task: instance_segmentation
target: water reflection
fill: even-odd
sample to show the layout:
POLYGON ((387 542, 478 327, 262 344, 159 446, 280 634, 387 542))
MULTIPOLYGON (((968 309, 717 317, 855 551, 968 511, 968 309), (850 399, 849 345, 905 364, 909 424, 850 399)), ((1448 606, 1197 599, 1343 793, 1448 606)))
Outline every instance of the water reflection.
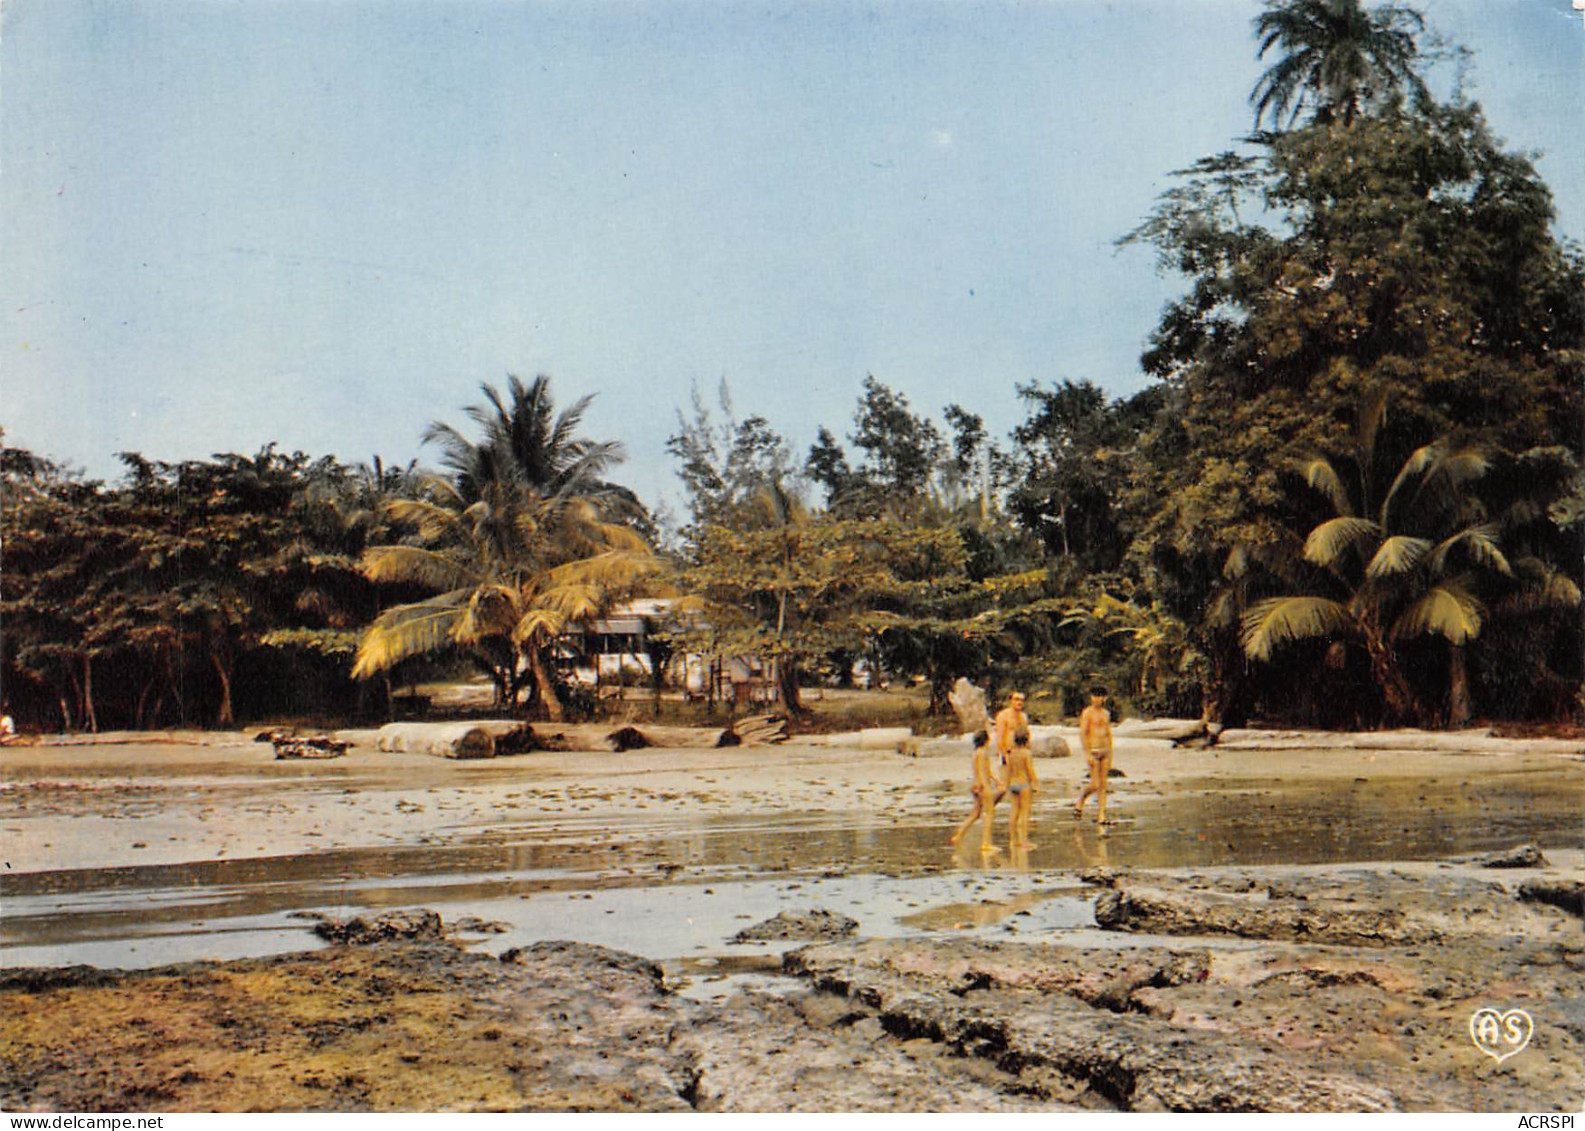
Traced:
POLYGON ((146 964, 151 939, 187 958, 297 948, 310 940, 291 912, 433 906, 448 916, 479 915, 513 923, 513 937, 585 937, 555 934, 579 923, 589 940, 626 938, 626 946, 658 956, 719 945, 740 915, 835 891, 890 923, 981 927, 1048 905, 1049 892, 1030 893, 1028 885, 1052 874, 1101 868, 1433 859, 1496 849, 1531 840, 1544 848, 1584 845, 1585 779, 1511 779, 1472 792, 1463 784, 1394 779, 1277 788, 1264 782, 1204 789, 1164 798, 1125 794, 1114 800, 1115 827, 1097 829, 1092 819, 1074 820, 1059 797, 1036 809, 1030 848, 981 857, 977 843, 955 850, 946 842, 957 816, 955 796, 943 799, 939 818, 877 819, 859 812, 772 812, 701 819, 695 823, 627 820, 621 812, 577 825, 563 816, 499 823, 487 832, 457 834, 449 842, 256 858, 1 876, 0 959, 6 966, 46 960, 51 948, 80 947, 101 964, 146 964), (1012 884, 991 901, 961 899, 963 885, 1012 884), (685 951, 657 951, 652 944, 671 938, 685 951), (737 907, 715 893, 734 891, 737 907))

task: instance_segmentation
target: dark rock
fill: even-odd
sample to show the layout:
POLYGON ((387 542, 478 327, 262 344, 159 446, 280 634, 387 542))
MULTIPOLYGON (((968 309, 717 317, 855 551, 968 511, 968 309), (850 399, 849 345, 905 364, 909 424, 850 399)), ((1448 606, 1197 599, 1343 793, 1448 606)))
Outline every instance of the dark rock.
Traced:
POLYGON ((1538 847, 1533 844, 1525 844, 1504 851, 1471 858, 1470 862, 1486 868, 1535 868, 1546 867, 1550 864, 1538 847))
POLYGON ((1120 867, 1098 867, 1083 870, 1079 874, 1079 878, 1083 883, 1099 886, 1111 887, 1128 874, 1128 869, 1120 867))
POLYGON ((740 931, 730 942, 739 943, 774 941, 843 939, 852 936, 859 926, 857 920, 817 908, 802 912, 782 912, 770 919, 740 931))
POLYGON ((440 914, 426 909, 390 911, 371 918, 356 916, 348 919, 330 918, 321 919, 313 929, 315 934, 333 943, 352 945, 365 945, 396 940, 438 940, 445 937, 446 933, 440 914))
POLYGON ((1094 909, 1097 922, 1103 928, 1171 935, 1229 935, 1254 939, 1283 939, 1357 946, 1387 946, 1413 944, 1436 936, 1430 927, 1409 920, 1401 910, 1389 906, 1348 904, 1338 900, 1276 899, 1212 892, 1187 892, 1133 886, 1101 892, 1094 909))
POLYGON ((1585 917, 1585 882, 1577 880, 1562 881, 1544 880, 1534 880, 1523 883, 1519 890, 1519 898, 1525 902, 1541 903, 1556 907, 1576 916, 1585 917))
POLYGON ((1220 1025, 1210 1028, 1172 1026, 1160 1019, 1171 1011, 1160 1002, 1114 1010, 1118 988, 1127 982, 1199 985, 1207 973, 1205 954, 1155 951, 1123 955, 1102 950, 1044 946, 991 947, 971 941, 891 940, 884 942, 820 945, 789 954, 787 968, 834 992, 842 992, 877 1009, 888 1032, 905 1040, 930 1039, 1018 1074, 1018 1084, 1046 1098, 1072 1097, 1078 1084, 1120 1109, 1220 1111, 1392 1110, 1396 1105, 1389 1090, 1357 1078, 1327 1072, 1272 1052, 1220 1025), (966 967, 988 975, 980 992, 961 993, 951 984, 962 979, 966 967), (1132 964, 1131 977, 1115 976, 1132 964))

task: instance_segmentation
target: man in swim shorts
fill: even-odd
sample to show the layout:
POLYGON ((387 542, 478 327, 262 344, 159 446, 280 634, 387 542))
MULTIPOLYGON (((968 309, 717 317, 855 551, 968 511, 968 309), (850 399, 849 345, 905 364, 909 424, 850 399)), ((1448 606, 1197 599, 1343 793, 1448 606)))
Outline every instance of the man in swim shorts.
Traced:
POLYGON ((1106 826, 1106 804, 1108 776, 1112 765, 1113 739, 1109 713, 1105 707, 1106 693, 1104 688, 1096 687, 1091 690, 1090 703, 1081 714, 1079 728, 1080 740, 1088 761, 1088 780, 1074 806, 1075 817, 1082 816, 1084 803, 1093 794, 1097 796, 1098 802, 1097 826, 1106 826))

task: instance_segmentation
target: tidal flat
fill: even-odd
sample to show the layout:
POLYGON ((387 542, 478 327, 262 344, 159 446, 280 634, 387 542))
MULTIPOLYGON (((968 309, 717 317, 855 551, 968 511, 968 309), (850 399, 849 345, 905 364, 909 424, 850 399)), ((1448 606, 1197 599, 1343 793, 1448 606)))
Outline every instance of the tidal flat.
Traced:
POLYGON ((1031 851, 1007 852, 1003 805, 994 856, 946 844, 968 807, 966 760, 814 746, 523 755, 471 763, 356 748, 337 760, 283 763, 242 734, 8 748, 0 759, 0 829, 4 830, 0 1100, 9 1110, 1064 1110, 1574 1110, 1585 1096, 1585 939, 1577 896, 1585 866, 1585 759, 1552 743, 1514 742, 1478 753, 1286 742, 1282 749, 1173 750, 1167 742, 1120 739, 1110 829, 1067 813, 1083 767, 1074 757, 1043 759, 1031 851), (1470 1013, 1487 1005, 1534 1018, 1528 1045, 1499 1062, 1470 1039, 1470 1013), (856 923, 846 936, 736 939, 747 926, 820 910, 856 923), (395 913, 390 931, 315 934, 324 920, 374 922, 395 913))

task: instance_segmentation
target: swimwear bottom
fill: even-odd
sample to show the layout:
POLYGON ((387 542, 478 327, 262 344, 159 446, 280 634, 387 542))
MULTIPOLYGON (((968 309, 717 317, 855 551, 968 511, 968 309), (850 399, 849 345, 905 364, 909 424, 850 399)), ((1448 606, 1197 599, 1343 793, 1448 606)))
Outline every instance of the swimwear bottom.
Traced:
POLYGON ((1022 785, 1013 785, 1009 787, 1009 791, 1015 796, 1023 793, 1028 786, 1022 785))

